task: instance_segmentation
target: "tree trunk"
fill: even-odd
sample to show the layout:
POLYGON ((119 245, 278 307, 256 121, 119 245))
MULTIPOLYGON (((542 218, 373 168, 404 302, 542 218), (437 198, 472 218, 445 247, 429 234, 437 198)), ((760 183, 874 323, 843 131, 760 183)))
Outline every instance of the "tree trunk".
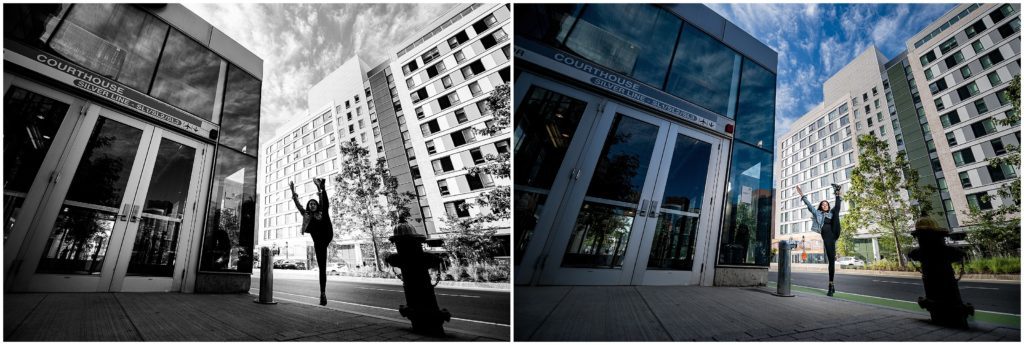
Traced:
POLYGON ((900 242, 898 230, 894 228, 893 234, 894 236, 896 251, 900 268, 903 269, 906 267, 905 259, 902 253, 901 242, 900 242))
POLYGON ((379 247, 377 242, 378 240, 373 231, 373 227, 371 225, 370 230, 371 240, 373 245, 374 253, 374 257, 376 269, 379 272, 383 272, 382 264, 380 258, 379 247))

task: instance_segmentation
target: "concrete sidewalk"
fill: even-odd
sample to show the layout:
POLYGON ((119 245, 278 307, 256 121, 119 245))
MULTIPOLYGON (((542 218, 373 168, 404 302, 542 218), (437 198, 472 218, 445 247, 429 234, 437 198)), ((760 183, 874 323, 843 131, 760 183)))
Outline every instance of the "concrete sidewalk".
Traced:
POLYGON ((948 329, 930 324, 928 315, 831 298, 821 295, 796 292, 796 298, 774 297, 767 288, 622 286, 574 286, 538 287, 516 286, 514 340, 519 341, 533 340, 551 341, 801 341, 1020 341, 1020 329, 975 322, 970 330, 948 329))
POLYGON ((318 306, 282 301, 275 305, 263 305, 252 302, 255 296, 247 294, 213 295, 168 293, 17 293, 4 295, 4 341, 498 341, 502 340, 449 331, 446 338, 429 337, 412 333, 410 324, 361 315, 318 306))

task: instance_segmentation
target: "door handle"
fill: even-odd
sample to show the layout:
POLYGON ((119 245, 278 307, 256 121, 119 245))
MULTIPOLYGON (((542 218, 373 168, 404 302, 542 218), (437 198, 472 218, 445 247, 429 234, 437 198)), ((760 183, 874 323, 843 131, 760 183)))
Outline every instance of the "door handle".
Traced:
POLYGON ((658 217, 660 213, 658 210, 658 202, 652 200, 649 212, 648 211, 648 216, 653 218, 657 218, 658 217))
POLYGON ((132 211, 130 219, 130 222, 136 222, 138 221, 138 217, 137 217, 140 207, 137 205, 132 205, 132 211))
POLYGON ((645 215, 645 209, 647 205, 647 201, 645 198, 643 201, 642 199, 641 205, 638 209, 638 213, 640 217, 644 217, 645 215))
POLYGON ((122 208, 120 215, 119 213, 120 219, 122 221, 126 221, 129 214, 129 210, 128 208, 129 204, 125 203, 122 208))

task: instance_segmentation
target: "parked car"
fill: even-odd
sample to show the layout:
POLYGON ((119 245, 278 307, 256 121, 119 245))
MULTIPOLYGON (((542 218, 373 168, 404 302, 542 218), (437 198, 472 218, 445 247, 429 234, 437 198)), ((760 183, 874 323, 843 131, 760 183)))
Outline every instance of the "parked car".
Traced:
POLYGON ((343 261, 342 261, 334 263, 330 263, 327 268, 327 273, 331 275, 340 275, 340 272, 349 270, 347 264, 343 261))
POLYGON ((287 260, 283 259, 278 259, 274 261, 273 262, 273 268, 278 269, 278 268, 282 268, 282 264, 287 260))
POLYGON ((864 261, 858 258, 854 257, 842 257, 837 260, 836 264, 842 267, 847 267, 862 268, 866 265, 864 261))
POLYGON ((304 260, 290 259, 292 260, 285 260, 281 261, 279 266, 275 261, 275 267, 283 269, 291 269, 306 270, 306 264, 304 260))

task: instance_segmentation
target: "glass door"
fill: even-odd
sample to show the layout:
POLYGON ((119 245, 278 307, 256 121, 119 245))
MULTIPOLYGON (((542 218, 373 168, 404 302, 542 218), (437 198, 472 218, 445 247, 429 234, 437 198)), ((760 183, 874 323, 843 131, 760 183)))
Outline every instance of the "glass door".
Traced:
POLYGON ((554 227, 555 233, 550 240, 551 245, 541 283, 548 284, 623 285, 630 284, 646 216, 645 210, 653 193, 660 160, 671 123, 665 120, 608 102, 595 133, 607 133, 603 136, 593 135, 600 140, 591 144, 580 165, 579 180, 573 183, 586 188, 575 188, 570 192, 554 227))
POLYGON ((199 142, 162 129, 156 129, 151 144, 140 184, 135 196, 124 237, 121 241, 122 248, 114 270, 114 279, 111 283, 110 291, 179 291, 186 256, 179 254, 179 248, 186 249, 190 238, 195 238, 197 202, 199 196, 205 149, 199 142))
POLYGON ((547 240, 551 235, 550 230, 561 205, 563 196, 581 171, 575 168, 580 155, 588 145, 588 134, 596 121, 600 101, 592 95, 525 73, 517 79, 515 94, 516 111, 514 116, 515 136, 514 158, 517 169, 514 176, 513 196, 515 239, 515 284, 528 284, 534 280, 535 268, 547 249, 547 240))
POLYGON ((721 188, 725 168, 720 165, 721 145, 722 139, 678 125, 673 125, 668 136, 663 155, 660 160, 659 172, 653 198, 648 202, 642 240, 638 254, 638 261, 632 280, 633 285, 689 285, 701 283, 701 274, 707 254, 707 241, 717 228, 715 219, 718 212, 713 211, 721 208, 713 206, 713 195, 723 195, 721 188))
MULTIPOLYGON (((167 154, 172 151, 163 136, 174 136, 145 122, 95 106, 90 106, 82 125, 65 154, 65 164, 55 176, 55 181, 32 224, 33 231, 19 255, 24 263, 17 268, 16 289, 32 291, 120 291, 129 260, 136 248, 127 246, 124 242, 133 243, 140 223, 151 223, 141 202, 146 198, 154 168, 167 166, 167 154)), ((149 248, 154 242, 145 240, 142 246, 156 256, 149 259, 169 259, 174 261, 172 248, 177 248, 178 237, 172 231, 161 231, 160 239, 173 238, 173 245, 169 242, 156 243, 158 253, 149 248)), ((192 158, 170 158, 179 162, 169 164, 180 166, 183 159, 191 170, 175 169, 191 182, 181 190, 193 202, 196 176, 194 149, 199 144, 193 144, 192 158)), ((172 200, 155 199, 150 214, 161 208, 181 211, 185 206, 172 200)), ((158 179, 157 183, 168 183, 169 188, 179 188, 183 184, 158 179)), ((171 290, 169 283, 167 288, 154 289, 158 291, 171 290)))
POLYGON ((4 74, 4 92, 3 141, 4 163, 3 172, 4 212, 4 250, 5 288, 14 280, 10 278, 15 271, 17 258, 27 234, 47 191, 53 184, 56 174, 76 127, 81 125, 84 103, 77 99, 9 74, 4 74))

